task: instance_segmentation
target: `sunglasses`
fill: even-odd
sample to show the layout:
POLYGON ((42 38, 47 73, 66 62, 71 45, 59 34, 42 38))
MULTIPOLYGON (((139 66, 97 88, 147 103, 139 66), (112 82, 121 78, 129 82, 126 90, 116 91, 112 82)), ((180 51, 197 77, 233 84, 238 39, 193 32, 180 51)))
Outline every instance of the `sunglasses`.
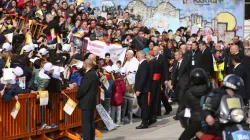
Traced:
POLYGON ((230 45, 235 45, 233 43, 229 43, 231 44, 227 44, 230 45))

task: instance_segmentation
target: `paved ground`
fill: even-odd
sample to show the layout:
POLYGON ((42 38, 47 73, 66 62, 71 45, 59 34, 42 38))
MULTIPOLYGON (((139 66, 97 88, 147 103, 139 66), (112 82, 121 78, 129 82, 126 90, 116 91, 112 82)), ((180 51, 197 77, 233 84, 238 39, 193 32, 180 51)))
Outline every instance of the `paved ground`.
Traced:
POLYGON ((103 136, 102 138, 96 138, 96 140, 177 140, 183 130, 178 121, 173 121, 173 116, 175 113, 177 106, 174 105, 173 108, 174 108, 170 115, 164 116, 159 117, 158 122, 154 124, 147 129, 143 129, 139 130, 135 129, 136 126, 140 125, 140 120, 139 118, 133 119, 136 121, 132 124, 129 124, 121 126, 116 129, 109 132, 109 131, 105 129, 101 129, 100 131, 102 132, 103 136))

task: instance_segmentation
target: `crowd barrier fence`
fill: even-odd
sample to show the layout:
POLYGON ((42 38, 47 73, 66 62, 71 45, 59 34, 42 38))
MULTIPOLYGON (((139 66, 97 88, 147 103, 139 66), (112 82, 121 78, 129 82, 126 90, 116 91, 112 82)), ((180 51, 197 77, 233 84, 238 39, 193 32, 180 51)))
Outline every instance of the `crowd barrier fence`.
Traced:
POLYGON ((14 99, 9 103, 5 103, 0 97, 0 138, 1 140, 20 139, 18 138, 30 139, 30 136, 36 135, 37 130, 36 127, 36 94, 22 94, 18 96, 18 100, 21 106, 19 112, 14 120, 11 116, 11 112, 16 103, 16 100, 14 99))
MULTIPOLYGON (((20 138, 24 139, 31 140, 31 137, 37 140, 50 140, 52 139, 46 136, 47 133, 54 133, 54 138, 59 139, 63 137, 68 137, 75 140, 80 140, 81 138, 79 134, 75 132, 71 131, 71 129, 75 129, 79 128, 80 129, 82 125, 81 119, 81 110, 76 107, 74 111, 71 116, 67 114, 62 110, 67 101, 67 97, 62 94, 50 94, 50 100, 52 104, 51 108, 48 108, 48 106, 40 106, 39 101, 36 94, 27 93, 27 94, 18 94, 18 100, 21 106, 18 114, 14 120, 11 116, 11 112, 16 102, 14 97, 10 103, 5 103, 0 97, 0 139, 3 140, 20 139, 20 138), (41 126, 45 123, 50 126, 54 123, 57 127, 49 129, 41 129, 41 126)), ((73 89, 69 90, 64 90, 64 93, 73 100, 77 102, 76 96, 77 92, 77 89, 73 89)), ((100 117, 95 110, 95 118, 96 122, 101 122, 100 117)), ((96 135, 99 137, 103 137, 100 131, 96 129, 96 135)), ((99 89, 97 102, 100 103, 100 87, 99 89)))
POLYGON ((40 36, 40 35, 43 31, 43 28, 47 26, 48 25, 37 22, 33 21, 35 20, 29 19, 26 17, 16 15, 12 14, 9 14, 9 16, 13 17, 13 18, 17 23, 17 29, 21 30, 25 28, 23 27, 28 27, 29 25, 29 29, 32 34, 32 37, 36 38, 40 36), (32 21, 30 24, 29 22, 32 20, 32 21))

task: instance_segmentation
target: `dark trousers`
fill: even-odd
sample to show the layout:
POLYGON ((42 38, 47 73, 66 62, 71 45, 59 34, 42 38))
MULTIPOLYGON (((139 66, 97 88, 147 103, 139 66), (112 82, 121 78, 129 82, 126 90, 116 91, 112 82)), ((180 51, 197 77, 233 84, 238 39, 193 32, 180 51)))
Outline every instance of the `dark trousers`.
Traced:
MULTIPOLYGON (((166 96, 164 91, 162 89, 161 94, 161 100, 164 106, 166 112, 171 112, 172 111, 172 107, 168 101, 167 97, 166 96)), ((161 111, 161 107, 160 105, 160 109, 161 111)))
POLYGON ((82 109, 82 119, 83 135, 83 139, 86 140, 95 140, 95 125, 94 114, 94 110, 86 109, 82 109))
POLYGON ((142 124, 148 125, 146 124, 148 124, 149 116, 148 118, 149 114, 148 98, 148 93, 140 93, 140 94, 137 98, 138 104, 141 109, 141 114, 142 124))
POLYGON ((184 131, 179 138, 179 140, 189 140, 194 137, 197 132, 201 130, 201 122, 194 122, 192 123, 191 121, 191 123, 184 131))
POLYGON ((185 93, 187 89, 182 89, 179 84, 178 81, 177 83, 174 90, 175 90, 175 93, 177 97, 178 101, 177 101, 179 106, 178 107, 176 114, 178 117, 178 115, 181 111, 185 109, 184 101, 185 95, 185 93))

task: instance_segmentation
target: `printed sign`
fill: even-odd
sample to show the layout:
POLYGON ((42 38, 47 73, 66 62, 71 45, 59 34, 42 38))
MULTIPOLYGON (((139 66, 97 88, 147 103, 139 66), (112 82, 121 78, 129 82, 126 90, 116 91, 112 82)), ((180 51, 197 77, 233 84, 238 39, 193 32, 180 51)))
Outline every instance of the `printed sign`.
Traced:
POLYGON ((72 99, 69 98, 66 103, 63 109, 68 115, 71 115, 75 109, 77 104, 76 105, 76 101, 75 103, 72 99))
POLYGON ((26 82, 24 81, 26 81, 26 77, 24 76, 25 77, 20 77, 19 80, 19 87, 23 89, 25 89, 26 82))
POLYGON ((20 101, 17 101, 14 107, 11 112, 11 117, 12 115, 13 119, 15 119, 19 111, 21 106, 19 102, 20 101))
POLYGON ((240 140, 250 140, 250 133, 248 131, 240 130, 241 131, 237 131, 232 133, 233 139, 234 139, 237 140, 235 139, 240 140))
POLYGON ((110 86, 108 81, 106 77, 104 77, 103 84, 107 90, 108 88, 109 90, 109 86, 110 86))
POLYGON ((49 95, 48 91, 39 91, 40 102, 40 106, 48 105, 49 95))
POLYGON ((105 42, 96 40, 94 41, 90 41, 89 38, 87 38, 88 42, 87 50, 88 50, 92 53, 98 56, 101 56, 102 52, 107 45, 105 42))
POLYGON ((102 88, 100 94, 100 99, 104 101, 105 100, 105 96, 104 91, 102 88))
POLYGON ((4 68, 3 71, 3 80, 5 81, 10 80, 14 80, 15 78, 15 76, 13 72, 12 68, 4 68))
POLYGON ((51 35, 53 39, 56 38, 55 32, 54 28, 50 30, 51 35))
POLYGON ((96 107, 97 110, 102 119, 106 126, 109 131, 113 130, 113 128, 114 130, 116 126, 110 116, 106 111, 102 105, 100 104, 99 103, 96 107))

